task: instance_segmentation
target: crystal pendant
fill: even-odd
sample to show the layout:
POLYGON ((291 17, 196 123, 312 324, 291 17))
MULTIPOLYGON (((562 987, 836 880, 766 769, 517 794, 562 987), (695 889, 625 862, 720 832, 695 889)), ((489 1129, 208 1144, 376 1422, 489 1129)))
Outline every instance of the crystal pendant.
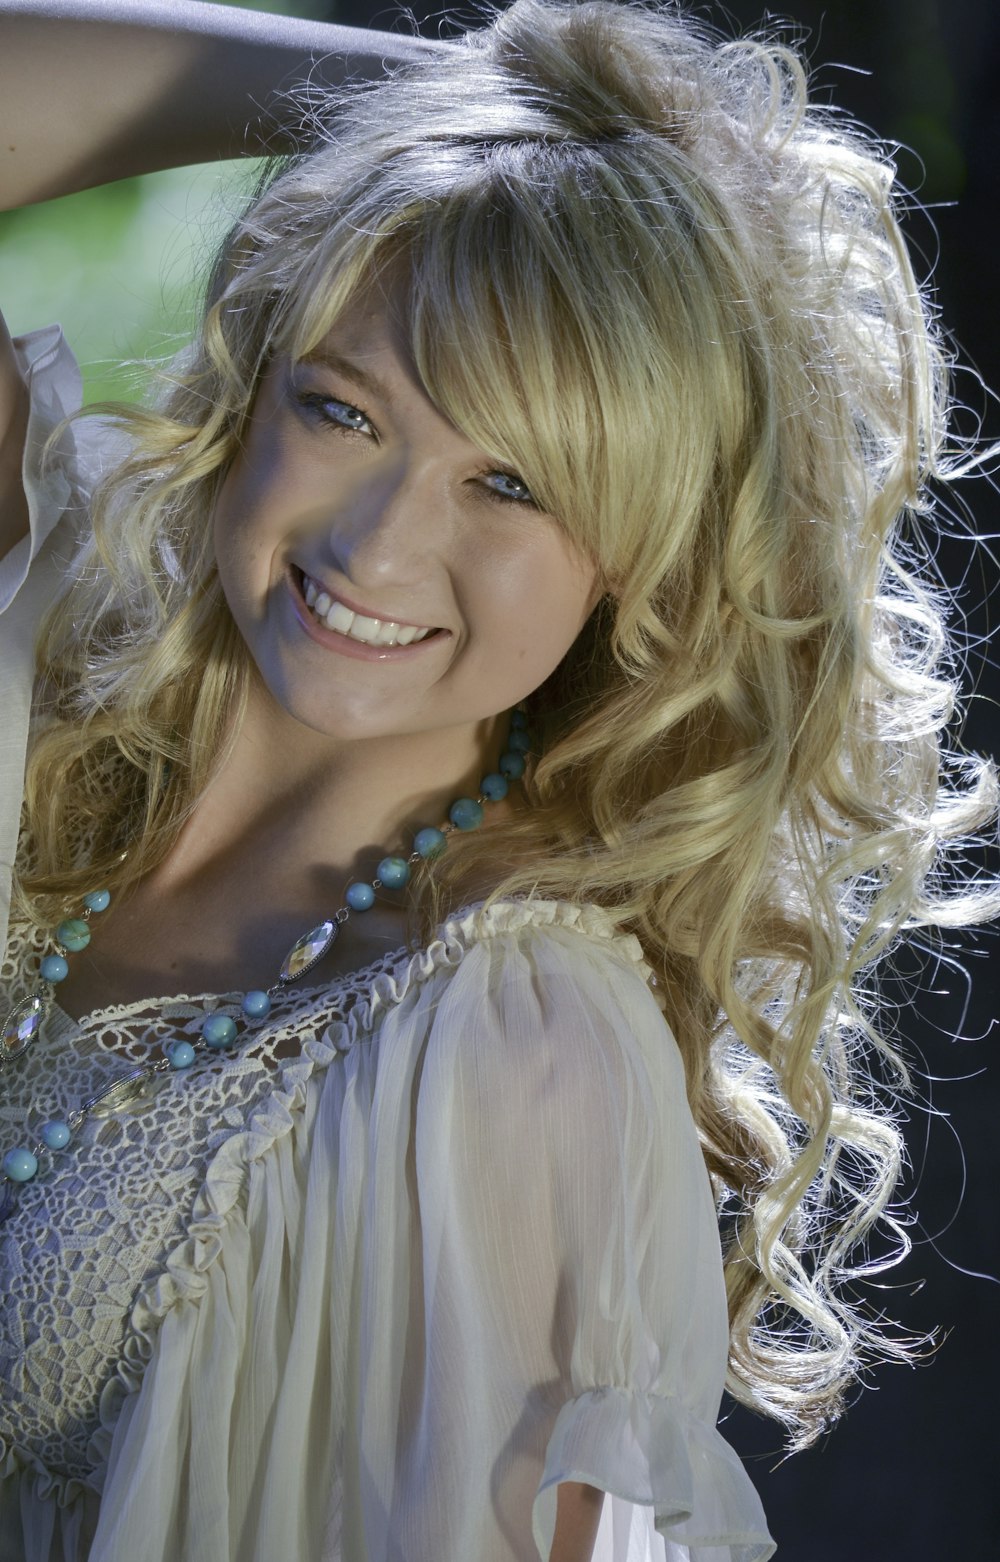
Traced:
POLYGON ((23 999, 10 1011, 4 1022, 0 1043, 4 1061, 16 1058, 24 1052, 37 1035, 44 1017, 46 1006, 43 998, 36 994, 23 999))
POLYGON ((280 969, 279 980, 285 983, 293 981, 315 966, 329 950, 337 937, 338 923, 333 919, 320 924, 297 941, 286 957, 280 969))
POLYGON ((127 1106, 137 1110, 145 1110, 152 1103, 151 1084, 146 1067, 140 1066, 103 1087, 81 1104, 81 1112, 100 1118, 116 1113, 127 1106))

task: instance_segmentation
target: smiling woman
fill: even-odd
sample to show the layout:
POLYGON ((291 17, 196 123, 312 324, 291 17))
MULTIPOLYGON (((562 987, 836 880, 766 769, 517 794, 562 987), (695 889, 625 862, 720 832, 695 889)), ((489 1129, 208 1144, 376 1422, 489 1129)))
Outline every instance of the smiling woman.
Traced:
POLYGON ((215 559, 225 600, 260 676, 251 686, 240 742, 255 742, 257 721, 273 726, 278 710, 339 742, 390 738, 398 755, 406 739, 432 738, 437 758, 487 720, 519 703, 550 676, 579 635, 600 594, 596 568, 573 545, 563 525, 532 502, 527 485, 512 472, 502 472, 435 406, 421 382, 409 344, 410 302, 399 288, 347 300, 340 320, 323 339, 322 350, 292 364, 278 356, 264 375, 237 457, 229 466, 214 506, 215 559), (386 646, 381 624, 417 626, 406 645, 386 646), (257 704, 265 692, 272 709, 258 717, 257 704), (352 403, 364 395, 364 412, 352 403))
POLYGON ((9 1562, 702 1562, 766 1562, 774 1550, 756 1492, 716 1425, 723 1388, 787 1426, 792 1450, 814 1442, 873 1359, 913 1354, 862 1301, 850 1251, 891 1213, 902 1140, 878 1071, 906 1066, 875 1030, 863 983, 902 929, 994 912, 999 897, 938 863, 996 810, 992 770, 939 752, 953 688, 938 663, 945 636, 909 531, 945 465, 944 358, 902 242, 880 153, 809 102, 799 59, 771 42, 725 43, 670 6, 523 0, 449 47, 312 28, 214 6, 0 0, 14 26, 0 61, 0 115, 95 95, 94 142, 75 168, 47 121, 8 169, 15 198, 157 162, 260 145, 265 100, 287 157, 271 167, 216 257, 197 334, 152 405, 79 415, 79 374, 56 326, 0 345, 6 556, 0 562, 0 654, 11 716, 0 758, 0 831, 14 903, 3 971, 0 1221, 0 1554, 9 1562), (327 87, 353 58, 374 83, 327 87), (107 108, 127 58, 128 114, 107 108), (48 93, 30 81, 33 60, 53 64, 48 93))

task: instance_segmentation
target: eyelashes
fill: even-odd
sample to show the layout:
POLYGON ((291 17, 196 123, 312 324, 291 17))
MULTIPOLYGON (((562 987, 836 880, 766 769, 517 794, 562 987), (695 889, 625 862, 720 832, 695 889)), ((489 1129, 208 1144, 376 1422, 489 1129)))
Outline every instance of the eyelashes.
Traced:
POLYGON ((534 498, 524 481, 514 473, 500 469, 483 474, 483 482, 489 482, 494 479, 498 480, 498 485, 489 490, 500 498, 517 503, 536 505, 534 498))
POLYGON ((313 413, 318 421, 359 433, 375 435, 375 429, 363 411, 351 404, 321 393, 294 391, 296 401, 309 412, 313 413), (328 409, 336 409, 333 413, 328 409))
MULTIPOLYGON (((306 414, 310 420, 322 426, 379 440, 377 431, 363 409, 325 393, 297 389, 292 385, 291 392, 294 401, 306 414)), ((486 497, 504 504, 514 504, 536 509, 538 505, 528 486, 516 472, 499 467, 481 473, 478 482, 486 497)))

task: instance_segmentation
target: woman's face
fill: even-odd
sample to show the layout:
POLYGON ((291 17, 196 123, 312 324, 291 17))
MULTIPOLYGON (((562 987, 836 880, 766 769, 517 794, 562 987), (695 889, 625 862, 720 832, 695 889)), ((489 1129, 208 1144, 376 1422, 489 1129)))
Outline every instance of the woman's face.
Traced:
POLYGON ((538 510, 517 474, 499 469, 436 409, 419 383, 403 333, 384 299, 374 293, 358 304, 305 361, 274 360, 260 383, 244 443, 220 490, 214 517, 216 556, 225 597, 271 698, 301 724, 335 738, 376 737, 466 726, 508 709, 546 679, 575 640, 600 595, 595 566, 581 556, 554 518, 538 510), (400 631, 418 633, 409 645, 390 643, 400 631))

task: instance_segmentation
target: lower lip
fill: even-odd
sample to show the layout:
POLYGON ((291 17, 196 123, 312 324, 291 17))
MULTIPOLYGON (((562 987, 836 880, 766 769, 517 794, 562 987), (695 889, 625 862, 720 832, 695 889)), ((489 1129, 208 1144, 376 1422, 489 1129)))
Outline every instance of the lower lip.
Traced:
POLYGON ((294 570, 289 570, 287 577, 292 605, 299 622, 312 639, 322 646, 350 658, 372 662, 400 661, 421 655, 430 647, 450 637, 450 632, 442 630, 408 646, 391 646, 366 644, 327 628, 319 622, 306 603, 301 591, 299 578, 294 570))

